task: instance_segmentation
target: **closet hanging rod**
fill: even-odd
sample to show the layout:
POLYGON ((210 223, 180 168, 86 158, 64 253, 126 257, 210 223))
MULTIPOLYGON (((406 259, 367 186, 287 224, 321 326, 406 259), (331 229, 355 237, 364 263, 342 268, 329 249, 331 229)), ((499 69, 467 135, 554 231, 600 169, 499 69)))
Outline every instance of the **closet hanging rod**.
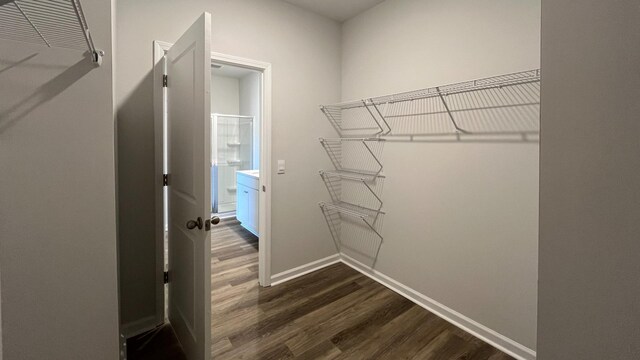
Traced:
POLYGON ((45 45, 49 47, 69 48, 79 50, 88 49, 93 63, 101 65, 104 52, 96 48, 84 14, 80 0, 50 0, 46 1, 36 0, 0 0, 0 38, 4 39, 45 45))

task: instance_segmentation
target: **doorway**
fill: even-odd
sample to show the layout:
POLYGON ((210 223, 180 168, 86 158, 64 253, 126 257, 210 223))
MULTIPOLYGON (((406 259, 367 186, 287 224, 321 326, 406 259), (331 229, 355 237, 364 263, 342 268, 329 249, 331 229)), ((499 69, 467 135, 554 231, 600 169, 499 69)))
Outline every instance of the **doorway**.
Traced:
MULTIPOLYGON (((228 74, 244 79, 245 85, 239 84, 240 90, 257 93, 252 95, 240 95, 246 100, 239 100, 240 115, 251 117, 237 120, 244 123, 245 130, 245 137, 252 128, 252 140, 251 156, 245 155, 246 158, 251 158, 252 167, 254 177, 248 185, 241 178, 240 183, 240 190, 238 190, 238 176, 236 170, 236 217, 238 217, 238 205, 241 209, 239 221, 245 224, 247 229, 258 237, 258 280, 261 287, 271 286, 271 160, 272 124, 271 113, 272 85, 271 64, 264 62, 221 53, 211 52, 211 61, 214 66, 212 70, 212 82, 216 80, 214 69, 218 66, 223 66, 215 71, 217 73, 224 73, 225 66, 228 74), (243 208, 247 208, 251 211, 259 213, 250 219, 244 217, 243 208), (257 205, 244 197, 244 191, 255 197, 257 205), (250 188, 242 188, 243 185, 250 188), (237 194, 241 194, 238 200, 237 194), (256 224, 251 219, 255 219, 256 224)), ((239 170, 251 174, 251 170, 239 170)))
MULTIPOLYGON (((206 106, 211 115, 207 121, 211 131, 206 133, 210 146, 216 138, 216 148, 210 147, 208 161, 202 164, 204 171, 214 176, 214 165, 219 165, 223 159, 227 164, 240 165, 228 174, 224 185, 221 178, 214 181, 215 177, 211 177, 206 194, 213 201, 218 201, 218 205, 215 209, 212 203, 209 208, 211 214, 230 216, 238 216, 238 203, 245 201, 235 196, 235 207, 223 208, 220 189, 226 191, 235 185, 237 193, 238 184, 237 175, 238 171, 256 172, 254 188, 256 221, 253 231, 259 236, 258 267, 259 285, 269 287, 271 274, 270 264, 271 206, 271 121, 271 64, 219 53, 211 52, 207 82, 214 83, 224 70, 253 75, 251 81, 259 80, 251 90, 259 95, 253 98, 250 114, 245 115, 240 107, 231 112, 206 106), (234 128, 235 136, 213 136, 215 115, 220 126, 221 132, 234 128), (219 151, 224 144, 227 157, 222 157, 220 152, 214 155, 214 151, 219 151), (214 184, 220 188, 214 190, 214 184), (232 153, 239 157, 232 158, 232 153), (217 190, 218 198, 214 197, 217 190)), ((168 178, 170 183, 177 179, 172 178, 170 170, 167 178, 167 135, 167 91, 161 86, 154 86, 154 107, 156 171, 157 179, 164 179, 156 183, 156 214, 156 253, 157 275, 156 294, 157 324, 165 321, 165 301, 166 258, 172 256, 164 252, 167 218, 167 208, 171 206, 166 200, 167 187, 162 184, 168 178)), ((169 83, 171 88, 171 74, 168 79, 163 79, 166 70, 165 56, 172 47, 170 43, 154 41, 154 84, 169 83)), ((212 86, 208 88, 211 96, 216 95, 212 86)), ((205 228, 214 221, 209 222, 205 221, 205 228)))
POLYGON ((212 190, 212 214, 224 219, 238 219, 243 227, 259 237, 259 212, 258 187, 260 171, 260 133, 262 73, 256 70, 212 62, 211 67, 211 77, 212 163, 211 168, 212 190))

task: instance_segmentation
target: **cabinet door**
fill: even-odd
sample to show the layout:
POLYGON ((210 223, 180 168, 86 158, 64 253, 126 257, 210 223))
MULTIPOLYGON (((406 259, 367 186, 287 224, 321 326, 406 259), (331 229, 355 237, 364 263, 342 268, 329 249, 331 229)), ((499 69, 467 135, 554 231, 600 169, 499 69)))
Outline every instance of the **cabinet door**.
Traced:
POLYGON ((241 184, 237 184, 237 203, 236 216, 237 220, 244 224, 246 226, 250 220, 249 211, 249 193, 253 190, 241 184))
POLYGON ((253 189, 249 189, 248 194, 247 205, 248 213, 247 218, 248 216, 248 226, 253 230, 254 234, 258 232, 259 208, 259 195, 258 190, 253 189))

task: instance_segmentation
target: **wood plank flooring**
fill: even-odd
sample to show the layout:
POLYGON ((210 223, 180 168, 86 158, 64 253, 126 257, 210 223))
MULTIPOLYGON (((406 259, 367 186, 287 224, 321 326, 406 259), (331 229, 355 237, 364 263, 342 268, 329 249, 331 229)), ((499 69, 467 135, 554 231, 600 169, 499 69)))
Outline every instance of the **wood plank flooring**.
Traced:
MULTIPOLYGON (((355 359, 504 360, 512 358, 478 339, 464 332, 369 278, 342 264, 337 264, 274 287, 262 288, 258 285, 257 238, 242 228, 237 221, 224 221, 212 230, 212 359, 355 359)), ((143 359, 131 356, 133 360, 143 359)))

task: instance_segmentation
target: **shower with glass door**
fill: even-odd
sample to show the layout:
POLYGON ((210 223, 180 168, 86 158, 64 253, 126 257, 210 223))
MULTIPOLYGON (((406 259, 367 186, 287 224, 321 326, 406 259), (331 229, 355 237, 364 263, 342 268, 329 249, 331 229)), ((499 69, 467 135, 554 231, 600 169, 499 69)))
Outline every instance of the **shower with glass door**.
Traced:
POLYGON ((212 136, 213 140, 212 149, 212 177, 212 213, 219 214, 227 213, 231 214, 236 211, 236 171, 253 169, 253 128, 254 116, 249 116, 213 113, 212 117, 212 136))

